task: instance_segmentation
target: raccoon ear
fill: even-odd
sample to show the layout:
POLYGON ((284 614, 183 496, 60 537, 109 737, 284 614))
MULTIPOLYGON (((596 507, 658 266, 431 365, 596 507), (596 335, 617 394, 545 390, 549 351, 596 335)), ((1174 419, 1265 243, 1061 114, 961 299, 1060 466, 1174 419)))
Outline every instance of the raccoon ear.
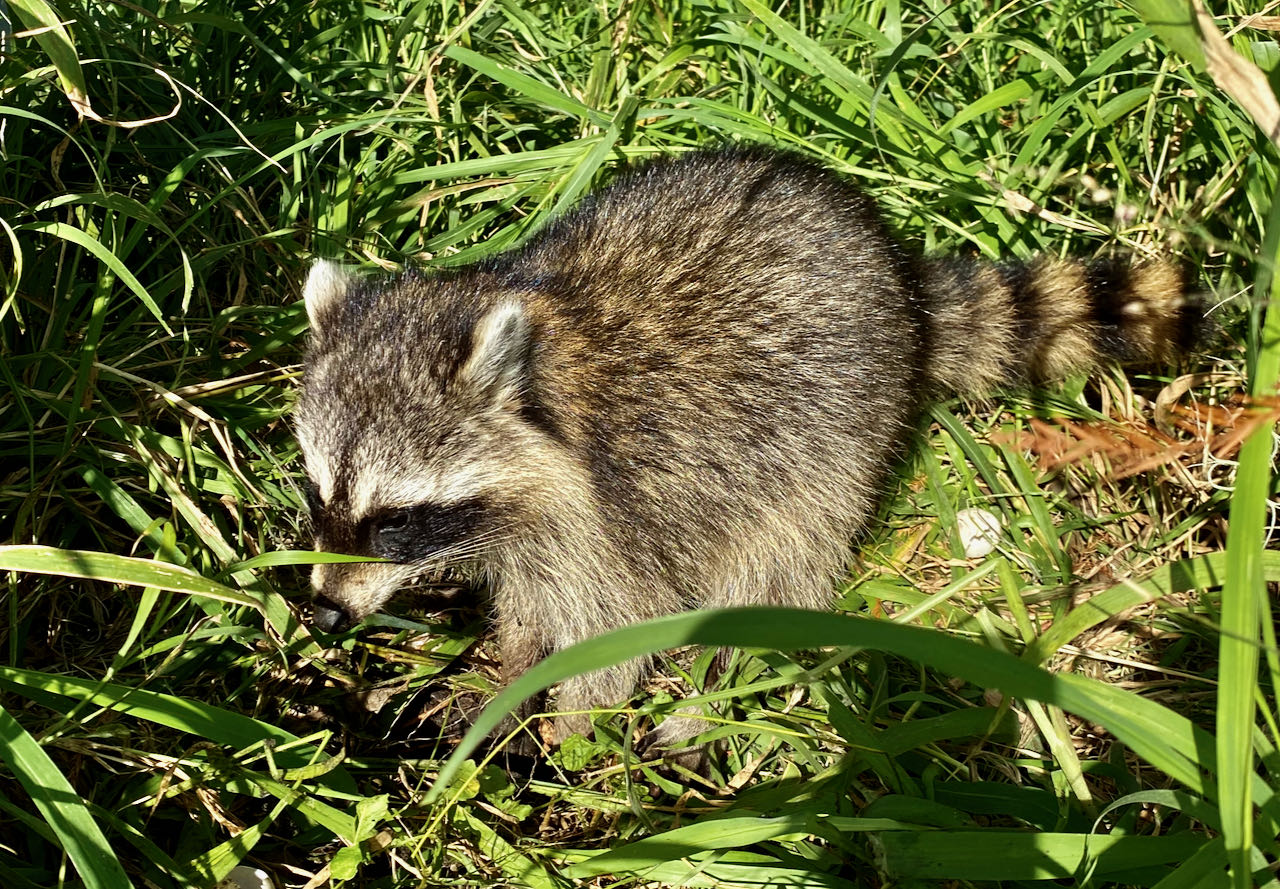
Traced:
POLYGON ((313 336, 322 335, 325 325, 325 318, 337 304, 344 299, 349 288, 351 277, 337 264, 327 260, 317 260, 312 266, 303 289, 304 302, 313 336))
POLYGON ((502 303, 487 312, 476 325, 472 339, 472 352, 458 376, 477 389, 488 391, 497 400, 512 396, 520 389, 526 369, 531 343, 531 329, 522 306, 516 303, 502 303))

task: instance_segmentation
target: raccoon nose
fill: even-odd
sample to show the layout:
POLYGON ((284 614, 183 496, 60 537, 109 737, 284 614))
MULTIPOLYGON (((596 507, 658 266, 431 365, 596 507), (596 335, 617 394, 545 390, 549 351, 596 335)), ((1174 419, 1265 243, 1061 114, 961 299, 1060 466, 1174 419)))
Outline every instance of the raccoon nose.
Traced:
POLYGON ((354 622, 342 607, 322 595, 316 597, 313 603, 313 611, 312 626, 326 633, 334 633, 341 632, 353 625, 354 622))

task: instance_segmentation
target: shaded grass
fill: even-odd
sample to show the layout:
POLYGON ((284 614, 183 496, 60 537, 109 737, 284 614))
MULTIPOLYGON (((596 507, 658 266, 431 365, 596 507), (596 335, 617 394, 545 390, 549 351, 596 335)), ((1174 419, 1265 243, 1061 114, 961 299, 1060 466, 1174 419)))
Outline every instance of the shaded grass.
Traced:
MULTIPOLYGON (((1233 793, 1237 885, 1265 885, 1276 856, 1274 644, 1260 576, 1250 573, 1225 597, 1221 579, 1256 553, 1262 502, 1276 495, 1261 434, 1239 457, 1253 477, 1243 505, 1217 461, 1190 456, 1169 470, 1114 481, 1100 459, 1052 473, 1009 442, 1035 416, 1122 422, 1145 414, 1166 380, 1105 374, 978 407, 940 405, 840 595, 844 609, 937 628, 980 642, 946 663, 866 650, 856 636, 816 654, 743 651, 720 682, 706 685, 707 658, 676 659, 670 677, 589 740, 564 746, 530 777, 475 763, 441 806, 424 803, 471 698, 492 693, 495 674, 477 612, 457 602, 423 620, 382 615, 320 663, 283 603, 306 599, 299 570, 245 559, 307 545, 287 417, 305 322, 295 300, 304 262, 317 255, 382 266, 464 263, 516 243, 626 161, 733 138, 769 142, 815 155, 866 184, 897 231, 927 251, 1002 255, 1178 252, 1201 269, 1218 300, 1243 291, 1273 247, 1274 151, 1203 75, 1160 52, 1134 16, 1112 5, 850 2, 834 7, 708 2, 593 6, 483 2, 469 9, 420 3, 64 5, 65 30, 18 38, 1 65, 3 131, 0 338, 0 528, 10 542, 155 560, 7 576, 3 702, 16 721, 6 751, 43 750, 48 762, 20 767, 53 788, 61 771, 102 830, 100 848, 137 884, 206 885, 241 860, 264 863, 285 886, 320 872, 364 886, 512 884, 630 884, 859 886, 940 878, 1011 886, 1064 876, 1079 885, 1225 886, 1224 810, 1204 729, 1235 746, 1234 776, 1255 779, 1233 793), (722 707, 721 750, 703 777, 628 760, 623 726, 661 714, 690 683, 722 707), (1008 531, 989 560, 962 560, 953 532, 957 508, 993 508, 1008 531), (1046 705, 1016 704, 992 665, 1007 664, 1078 694, 1032 693, 1046 705), (69 85, 116 122, 173 116, 132 130, 77 122, 64 92, 69 85), (1086 873, 1089 834, 1117 840, 1122 864, 1086 873), (1253 531, 1224 544, 1226 509, 1248 513, 1253 531), (186 570, 220 588, 177 590, 161 578, 186 570), (1033 672, 1046 659, 1109 685, 1033 672), (1230 659, 1218 673, 1219 615, 1230 621, 1230 659), (1189 859, 1141 857, 1171 836, 1189 859), (1253 680, 1259 631, 1272 647, 1267 670, 1253 680), (1214 711, 1216 682, 1235 690, 1235 709, 1214 711), (1128 728, 1129 702, 1153 722, 1128 728), (1171 726, 1201 739, 1176 746, 1171 726)), ((0 878, 14 886, 55 884, 65 851, 85 884, 119 870, 76 851, 6 774, 0 828, 0 878)), ((1264 392, 1277 360, 1255 295, 1241 323, 1228 314, 1202 362, 1235 382, 1192 392, 1208 400, 1251 377, 1264 392)), ((1236 48, 1269 64, 1276 52, 1264 36, 1241 32, 1236 48)), ((780 646, 785 640, 748 621, 739 640, 780 646)), ((8 549, 4 567, 31 571, 24 559, 66 555, 8 549)), ((599 662, 591 654, 567 656, 568 670, 599 662)))

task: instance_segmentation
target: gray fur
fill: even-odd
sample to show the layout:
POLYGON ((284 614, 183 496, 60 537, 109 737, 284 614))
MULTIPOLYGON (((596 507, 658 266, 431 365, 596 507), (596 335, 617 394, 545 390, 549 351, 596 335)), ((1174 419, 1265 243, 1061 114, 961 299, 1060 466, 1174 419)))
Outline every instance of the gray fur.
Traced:
MULTIPOLYGON (((505 672, 514 677, 549 652, 618 626, 692 607, 768 603, 825 609, 852 540, 871 514, 888 467, 897 459, 923 400, 947 388, 971 392, 1089 364, 1133 346, 1124 319, 1135 315, 1145 327, 1133 358, 1165 358, 1181 322, 1181 293, 1170 293, 1176 274, 1050 262, 1002 268, 969 262, 922 264, 891 239, 871 202, 850 183, 796 156, 757 149, 728 149, 645 166, 551 225, 521 249, 451 273, 351 282, 327 265, 311 275, 306 302, 315 334, 295 423, 310 477, 318 489, 317 548, 393 557, 398 564, 320 565, 313 574, 321 625, 362 620, 415 575, 461 565, 490 586, 505 672), (1110 311, 1102 299, 1148 308, 1110 311)), ((630 664, 563 684, 556 705, 570 711, 614 704, 630 695, 645 665, 630 664)), ((565 717, 556 725, 559 736, 590 725, 584 717, 565 717)))

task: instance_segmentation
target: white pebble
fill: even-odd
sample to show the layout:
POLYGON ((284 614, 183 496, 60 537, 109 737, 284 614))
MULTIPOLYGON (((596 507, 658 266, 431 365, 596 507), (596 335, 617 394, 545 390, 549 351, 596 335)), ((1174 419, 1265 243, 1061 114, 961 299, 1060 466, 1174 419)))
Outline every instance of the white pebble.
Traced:
POLYGON ((274 884, 267 873, 260 869, 242 865, 233 868, 225 879, 218 883, 217 889, 275 889, 274 884))
POLYGON ((1000 520, 995 514, 985 509, 973 507, 959 510, 956 515, 958 533, 966 558, 981 558, 993 552, 1000 540, 1002 529, 1000 520))

